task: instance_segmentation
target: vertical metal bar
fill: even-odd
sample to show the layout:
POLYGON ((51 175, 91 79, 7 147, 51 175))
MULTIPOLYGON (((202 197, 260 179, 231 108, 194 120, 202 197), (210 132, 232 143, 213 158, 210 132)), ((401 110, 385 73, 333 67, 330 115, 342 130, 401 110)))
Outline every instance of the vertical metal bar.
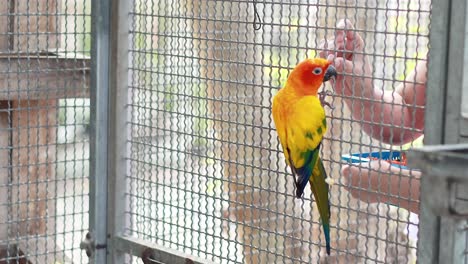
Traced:
MULTIPOLYGON (((468 140, 468 126, 468 80, 464 77, 462 84, 462 89, 460 99, 461 97, 461 104, 460 102, 461 107, 460 111, 461 113, 461 117, 459 121, 460 123, 460 135, 464 137, 464 141, 468 140)), ((464 18, 465 16, 464 26, 465 24, 464 30, 462 35, 460 31, 460 34, 464 37, 468 37, 468 17, 465 15, 468 10, 468 6, 465 6, 464 13, 465 11, 464 18)), ((465 47, 463 55, 464 61, 463 65, 468 65, 468 42, 465 41, 465 47)), ((466 68, 465 71, 466 73, 466 68)))
MULTIPOLYGON (((426 127, 430 125, 432 128, 425 131, 425 144, 443 144, 444 128, 445 101, 440 98, 445 98, 448 57, 449 21, 450 7, 451 1, 441 0, 433 0, 430 33, 430 43, 431 47, 428 65, 428 71, 426 93, 426 105, 430 107, 430 111, 426 111, 425 116, 425 121, 426 127), (440 124, 438 127, 430 124, 440 124)), ((430 188, 433 183, 428 178, 422 177, 421 182, 420 212, 419 216, 420 220, 418 235, 418 263, 438 263, 438 256, 440 221, 440 217, 436 216, 426 203, 430 188)))
MULTIPOLYGON (((447 67, 445 103, 446 107, 443 119, 445 123, 444 126, 444 135, 443 144, 452 144, 459 143, 461 138, 460 129, 462 94, 463 86, 466 73, 466 67, 464 63, 465 53, 467 51, 465 38, 466 22, 465 18, 467 5, 466 0, 452 0, 451 3, 449 27, 448 29, 449 35, 447 51, 447 67)), ((464 232, 460 231, 467 220, 464 220, 442 217, 441 220, 439 247, 439 263, 464 263, 465 240, 464 232)), ((451 199, 448 197, 441 197, 441 199, 451 199)), ((455 192, 459 188, 455 188, 451 191, 455 192)))
POLYGON ((448 61, 448 52, 449 24, 450 5, 451 1, 441 0, 433 0, 432 4, 432 8, 430 34, 430 59, 428 62, 428 71, 426 93, 426 105, 431 107, 430 111, 426 111, 425 116, 425 124, 440 124, 437 126, 432 125, 430 130, 425 131, 425 143, 430 145, 442 143, 444 135, 444 124, 439 123, 444 121, 445 103, 441 98, 445 98, 446 86, 446 80, 448 61))
POLYGON ((90 230, 94 237, 96 251, 90 259, 91 263, 106 263, 106 255, 107 233, 107 194, 108 170, 107 166, 108 152, 108 106, 109 84, 109 37, 110 21, 109 12, 110 0, 102 0, 100 1, 92 1, 92 54, 91 88, 90 92, 91 98, 90 126, 91 124, 90 143, 90 230))
POLYGON ((108 154, 108 234, 110 239, 108 244, 110 255, 106 263, 125 263, 125 256, 124 252, 119 252, 113 245, 113 239, 115 236, 122 235, 128 222, 126 212, 127 207, 126 190, 126 176, 128 173, 126 156, 129 152, 128 147, 128 116, 130 112, 128 108, 128 84, 129 60, 128 56, 129 48, 129 40, 130 36, 129 32, 130 18, 129 14, 131 5, 130 1, 126 0, 111 1, 110 12, 110 55, 109 60, 110 66, 109 83, 110 87, 109 91, 108 154))
MULTIPOLYGON (((459 124, 461 99, 461 94, 463 87, 463 78, 465 74, 464 64, 465 44, 465 33, 466 22, 463 18, 466 11, 466 0, 453 0, 451 1, 433 1, 432 8, 431 33, 430 40, 431 46, 426 97, 426 104, 430 107, 430 111, 426 111, 426 124, 432 127, 426 131, 425 136, 426 144, 458 143, 460 137, 459 124), (431 124, 442 124, 436 128, 431 124)), ((425 202, 429 200, 425 197, 433 194, 427 191, 430 185, 437 184, 423 176, 421 190, 421 205, 418 252, 418 262, 423 263, 462 263, 464 259, 465 240, 463 232, 459 232, 465 221, 433 215, 425 202)), ((440 199, 449 199, 449 197, 440 197, 440 199)))
POLYGON ((443 119, 445 123, 444 128, 444 144, 454 144, 459 142, 460 133, 459 128, 459 123, 461 110, 461 99, 465 69, 464 70, 465 37, 465 24, 466 0, 452 0, 450 15, 448 16, 450 19, 450 24, 447 30, 449 33, 449 37, 447 51, 447 69, 445 103, 446 107, 443 119))

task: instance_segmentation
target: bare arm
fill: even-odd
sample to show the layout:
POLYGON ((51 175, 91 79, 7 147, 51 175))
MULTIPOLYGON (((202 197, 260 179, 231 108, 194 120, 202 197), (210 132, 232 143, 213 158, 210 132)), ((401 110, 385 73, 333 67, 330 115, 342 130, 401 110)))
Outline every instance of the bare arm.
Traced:
POLYGON ((352 113, 354 119, 363 120, 362 129, 368 134, 377 139, 390 144, 402 144, 412 141, 423 134, 413 129, 422 130, 424 126, 425 85, 427 68, 426 61, 420 61, 407 79, 393 91, 386 91, 380 87, 374 87, 372 81, 372 69, 367 57, 363 54, 364 42, 360 35, 355 31, 350 21, 342 19, 338 24, 334 39, 323 44, 328 51, 323 50, 320 55, 334 61, 335 66, 340 73, 333 86, 337 93, 344 95, 345 101, 352 113))
MULTIPOLYGON (((369 94, 362 94, 362 97, 372 100, 364 100, 361 102, 355 99, 344 99, 351 110, 355 119, 364 121, 362 128, 369 135, 386 143, 398 145, 407 143, 421 136, 424 125, 425 87, 426 73, 426 61, 420 61, 412 73, 407 77, 406 81, 395 88, 395 91, 385 91, 382 89, 371 86, 367 88, 369 94)), ((346 96, 356 96, 351 93, 346 96)))

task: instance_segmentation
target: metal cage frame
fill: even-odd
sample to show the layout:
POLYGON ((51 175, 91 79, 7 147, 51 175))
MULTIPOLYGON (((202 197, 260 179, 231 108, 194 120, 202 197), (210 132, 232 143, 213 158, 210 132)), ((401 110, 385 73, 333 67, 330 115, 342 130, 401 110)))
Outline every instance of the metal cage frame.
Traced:
MULTIPOLYGON (((127 152, 128 128, 122 114, 129 112, 127 89, 129 64, 128 60, 130 16, 129 18, 130 0, 102 0, 93 2, 93 40, 92 53, 93 57, 92 94, 92 141, 90 206, 90 243, 83 246, 89 250, 93 263, 125 263, 126 259, 125 254, 130 254, 141 257, 149 249, 159 262, 176 263, 188 263, 186 259, 190 259, 195 263, 208 263, 203 260, 141 240, 123 236, 126 218, 125 175, 128 171, 127 163, 123 154, 127 152)), ((448 105, 452 105, 463 91, 467 72, 465 64, 468 48, 464 32, 468 31, 467 22, 459 17, 466 17, 467 1, 457 0, 433 0, 430 34, 430 59, 428 71, 427 103, 432 109, 426 116, 426 124, 442 123, 442 126, 431 126, 425 132, 425 144, 458 143, 461 137, 457 129, 464 124, 458 123, 459 112, 448 111, 448 105)), ((424 197, 430 194, 432 189, 430 180, 423 180, 418 249, 418 263, 427 263, 460 263, 464 258, 467 236, 459 231, 460 225, 455 223, 452 217, 439 217, 425 201, 424 197), (447 248, 459 250, 454 252, 447 248)))

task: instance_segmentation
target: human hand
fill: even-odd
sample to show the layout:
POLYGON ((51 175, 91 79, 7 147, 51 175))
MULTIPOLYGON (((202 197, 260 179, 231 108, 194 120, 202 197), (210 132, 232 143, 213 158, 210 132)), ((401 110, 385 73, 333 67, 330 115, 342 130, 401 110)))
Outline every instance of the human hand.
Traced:
POLYGON ((360 34, 355 31, 352 23, 348 19, 343 19, 338 22, 334 37, 329 39, 325 39, 321 41, 319 56, 333 62, 338 74, 333 86, 337 93, 342 95, 349 96, 371 98, 373 94, 372 75, 372 69, 364 52, 365 43, 360 34))
POLYGON ((419 199, 420 173, 416 171, 411 171, 402 169, 392 166, 388 162, 375 160, 367 164, 362 163, 358 165, 353 164, 343 166, 341 173, 345 178, 346 184, 345 188, 349 191, 354 198, 370 203, 377 203, 375 202, 385 203, 401 207, 415 213, 419 213, 419 199))

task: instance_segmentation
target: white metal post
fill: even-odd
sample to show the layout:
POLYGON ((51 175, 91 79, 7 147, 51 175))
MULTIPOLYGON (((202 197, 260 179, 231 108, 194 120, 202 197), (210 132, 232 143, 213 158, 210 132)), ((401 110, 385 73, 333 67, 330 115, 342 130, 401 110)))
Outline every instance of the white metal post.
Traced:
POLYGON ((130 112, 128 104, 128 85, 129 63, 128 52, 129 54, 129 35, 131 1, 125 0, 110 1, 110 55, 109 62, 110 66, 109 83, 109 91, 108 154, 108 218, 109 257, 106 263, 125 263, 125 253, 116 249, 114 239, 117 236, 122 235, 128 222, 125 213, 127 206, 127 200, 125 196, 127 187, 126 181, 127 169, 127 164, 126 155, 129 151, 128 148, 128 127, 127 123, 130 112))

